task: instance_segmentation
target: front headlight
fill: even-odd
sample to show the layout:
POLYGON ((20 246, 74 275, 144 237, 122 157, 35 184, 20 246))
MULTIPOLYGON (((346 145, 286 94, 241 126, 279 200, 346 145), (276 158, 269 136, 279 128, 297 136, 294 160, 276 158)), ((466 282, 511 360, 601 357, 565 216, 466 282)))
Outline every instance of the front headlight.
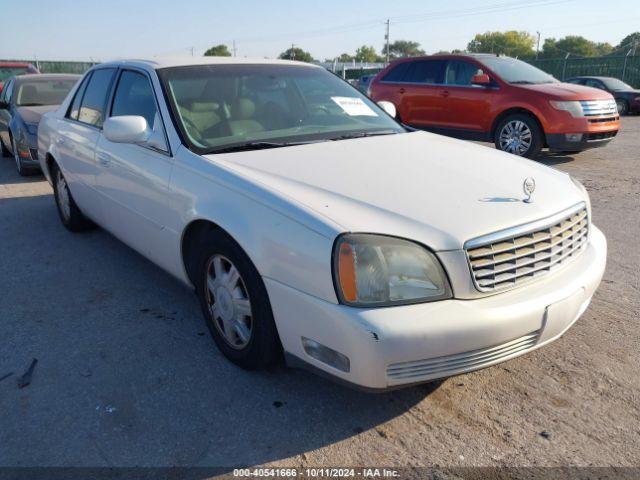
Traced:
POLYGON ((338 296, 342 303, 353 306, 368 307, 427 302, 451 297, 451 290, 445 272, 435 255, 416 243, 392 237, 372 234, 347 234, 340 237, 336 242, 333 255, 334 275, 338 296))
POLYGON ((578 101, 550 101, 550 103, 555 109, 569 112, 572 116, 576 118, 583 117, 584 114, 581 103, 578 101))

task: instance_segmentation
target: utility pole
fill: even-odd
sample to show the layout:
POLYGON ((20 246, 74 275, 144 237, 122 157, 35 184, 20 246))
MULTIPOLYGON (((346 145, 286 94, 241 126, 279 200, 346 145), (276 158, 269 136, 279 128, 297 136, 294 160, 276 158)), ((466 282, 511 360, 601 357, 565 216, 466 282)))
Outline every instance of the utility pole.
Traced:
POLYGON ((387 19, 386 24, 386 32, 385 37, 386 45, 385 49, 386 57, 386 64, 389 64, 390 55, 389 52, 389 45, 390 21, 391 20, 387 19))
POLYGON ((194 47, 193 46, 191 47, 190 48, 192 58, 194 55, 194 47))
POLYGON ((294 47, 295 49, 295 44, 292 43, 291 48, 290 58, 291 60, 295 60, 295 52, 294 47))
POLYGON ((538 59, 540 46, 540 41, 541 35, 539 31, 537 31, 537 40, 536 55, 536 59, 538 59))
POLYGON ((233 45, 232 49, 233 53, 233 57, 236 57, 237 50, 236 47, 236 42, 237 41, 233 40, 233 45))

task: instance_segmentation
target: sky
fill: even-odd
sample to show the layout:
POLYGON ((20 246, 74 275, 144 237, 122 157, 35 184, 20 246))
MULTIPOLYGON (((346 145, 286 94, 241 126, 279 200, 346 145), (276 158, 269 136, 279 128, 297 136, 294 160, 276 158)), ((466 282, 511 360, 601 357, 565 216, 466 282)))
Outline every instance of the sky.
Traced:
POLYGON ((629 33, 640 30, 640 11, 637 0, 535 0, 364 0, 358 1, 336 0, 241 0, 227 1, 201 0, 19 0, 0 0, 0 12, 11 12, 11 17, 20 21, 3 21, 0 30, 0 59, 83 60, 103 61, 119 58, 200 55, 210 46, 225 43, 231 48, 235 39, 237 56, 254 58, 275 57, 294 44, 308 51, 318 60, 333 58, 345 52, 352 53, 361 45, 372 45, 380 52, 384 43, 385 21, 390 18, 390 40, 416 40, 428 54, 442 50, 463 49, 475 34, 487 31, 524 30, 534 34, 539 31, 542 39, 570 35, 581 35, 595 41, 616 44, 629 33))

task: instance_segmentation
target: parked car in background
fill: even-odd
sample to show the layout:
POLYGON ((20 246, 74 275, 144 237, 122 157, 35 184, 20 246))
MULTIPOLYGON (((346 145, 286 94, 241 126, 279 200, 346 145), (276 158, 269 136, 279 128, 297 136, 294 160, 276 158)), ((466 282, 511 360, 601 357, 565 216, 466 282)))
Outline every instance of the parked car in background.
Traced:
POLYGON ((13 155, 19 174, 24 175, 40 168, 37 151, 37 134, 39 122, 43 114, 56 109, 69 93, 79 78, 79 75, 45 74, 13 76, 7 80, 6 87, 0 95, 0 145, 3 156, 13 155))
POLYGON ((0 94, 4 87, 4 82, 9 78, 13 76, 21 75, 26 74, 34 74, 39 73, 38 69, 33 65, 29 63, 19 62, 0 62, 0 94))
POLYGON ((371 82, 375 76, 375 74, 371 74, 367 75, 364 75, 358 78, 358 79, 355 86, 363 93, 367 95, 369 94, 369 87, 371 82))
POLYGON ((626 115, 632 113, 640 113, 640 90, 633 87, 616 78, 610 77, 586 76, 569 78, 566 82, 600 89, 609 92, 615 99, 619 115, 626 115))
POLYGON ((396 107, 400 121, 413 127, 462 138, 494 142, 497 148, 516 155, 535 158, 543 147, 559 151, 577 152, 587 148, 603 146, 617 135, 620 125, 615 100, 608 92, 578 85, 563 83, 531 65, 513 58, 486 54, 473 55, 443 55, 404 59, 394 62, 376 76, 371 85, 371 99, 392 102, 396 107))
POLYGON ((94 67, 58 109, 43 116, 38 136, 40 164, 52 186, 61 221, 72 232, 89 227, 91 219, 196 290, 207 325, 216 344, 228 359, 245 368, 264 367, 284 356, 293 365, 303 365, 363 388, 386 389, 479 369, 528 352, 559 338, 586 309, 605 269, 606 238, 591 222, 590 203, 585 187, 565 173, 493 150, 419 131, 408 131, 368 98, 322 67, 297 62, 204 57, 179 60, 119 61, 94 67))

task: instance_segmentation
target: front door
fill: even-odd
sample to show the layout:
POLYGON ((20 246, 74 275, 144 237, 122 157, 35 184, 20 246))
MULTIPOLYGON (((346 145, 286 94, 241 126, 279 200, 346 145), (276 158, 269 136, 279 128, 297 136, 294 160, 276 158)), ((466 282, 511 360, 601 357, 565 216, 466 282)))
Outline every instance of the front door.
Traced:
POLYGON ((442 84, 446 64, 446 60, 419 60, 412 62, 404 75, 403 83, 398 85, 399 113, 403 122, 411 126, 428 128, 440 126, 443 122, 446 114, 446 98, 442 84))

